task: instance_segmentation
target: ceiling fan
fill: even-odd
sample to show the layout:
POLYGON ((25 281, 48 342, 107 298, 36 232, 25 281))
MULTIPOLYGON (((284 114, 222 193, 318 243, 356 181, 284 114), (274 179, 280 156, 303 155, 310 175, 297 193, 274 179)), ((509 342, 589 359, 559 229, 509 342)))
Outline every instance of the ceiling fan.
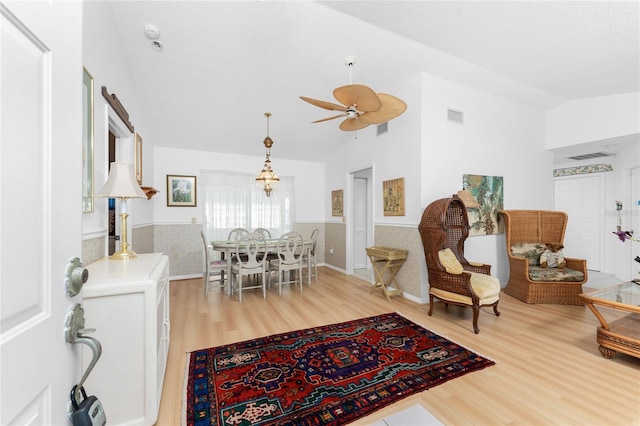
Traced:
MULTIPOLYGON (((394 96, 382 93, 377 93, 367 86, 359 84, 351 84, 334 89, 333 95, 341 104, 334 103, 301 96, 301 99, 313 105, 324 109, 342 112, 337 115, 313 121, 313 124, 343 117, 346 119, 340 123, 339 128, 344 131, 353 131, 362 129, 372 124, 381 124, 399 116, 406 110, 407 106, 405 102, 394 96)), ((347 57, 344 63, 350 67, 355 63, 354 57, 347 57)))

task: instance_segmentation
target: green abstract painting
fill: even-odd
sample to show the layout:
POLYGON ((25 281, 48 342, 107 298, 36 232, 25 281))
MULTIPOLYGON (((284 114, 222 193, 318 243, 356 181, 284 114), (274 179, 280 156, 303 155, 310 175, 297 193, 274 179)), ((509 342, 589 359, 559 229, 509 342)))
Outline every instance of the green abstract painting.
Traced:
POLYGON ((470 228, 469 236, 490 235, 504 233, 504 227, 501 221, 498 220, 498 213, 504 208, 503 177, 498 176, 463 175, 463 189, 471 193, 476 203, 466 204, 470 228))

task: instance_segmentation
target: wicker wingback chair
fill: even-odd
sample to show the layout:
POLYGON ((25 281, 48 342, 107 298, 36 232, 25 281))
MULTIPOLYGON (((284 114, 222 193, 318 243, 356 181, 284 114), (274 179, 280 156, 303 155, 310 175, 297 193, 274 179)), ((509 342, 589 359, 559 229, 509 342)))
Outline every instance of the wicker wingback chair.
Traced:
POLYGON ((505 226, 506 242, 506 248, 510 269, 509 281, 505 289, 505 293, 527 303, 548 304, 561 304, 580 305, 585 304, 579 296, 582 292, 582 285, 588 279, 585 259, 565 258, 566 268, 559 270, 545 270, 536 265, 535 256, 540 256, 545 244, 550 242, 563 244, 565 232, 569 216, 565 212, 542 210, 503 210, 500 214, 505 226), (529 245, 525 250, 527 255, 515 253, 514 247, 529 245))
POLYGON ((469 234, 469 227, 466 209, 461 199, 455 196, 437 200, 427 206, 423 213, 419 228, 427 266, 429 285, 430 306, 428 314, 432 315, 435 297, 444 302, 462 306, 471 306, 473 310, 473 326, 475 334, 479 333, 478 320, 480 306, 492 306, 496 316, 500 315, 497 309, 499 298, 500 285, 497 279, 490 277, 491 265, 480 264, 469 262, 464 256, 464 243, 469 234), (462 267, 463 273, 450 273, 442 262, 440 251, 449 248, 462 267), (492 287, 490 291, 480 289, 472 284, 472 273, 489 276, 492 287))

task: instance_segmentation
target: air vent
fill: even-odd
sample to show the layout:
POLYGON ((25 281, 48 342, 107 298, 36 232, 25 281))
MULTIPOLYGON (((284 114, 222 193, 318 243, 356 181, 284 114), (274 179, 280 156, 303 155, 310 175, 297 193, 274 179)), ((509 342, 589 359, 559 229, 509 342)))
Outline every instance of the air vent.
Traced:
POLYGON ((447 112, 447 117, 448 121, 460 124, 463 124, 463 112, 450 109, 448 109, 447 112))
POLYGON ((387 132, 388 130, 388 121, 377 126, 377 131, 376 136, 379 136, 387 132))
POLYGON ((615 154, 604 152, 596 152, 598 153, 593 153, 575 156, 570 157, 566 157, 569 159, 576 160, 582 160, 595 158, 612 156, 615 154))

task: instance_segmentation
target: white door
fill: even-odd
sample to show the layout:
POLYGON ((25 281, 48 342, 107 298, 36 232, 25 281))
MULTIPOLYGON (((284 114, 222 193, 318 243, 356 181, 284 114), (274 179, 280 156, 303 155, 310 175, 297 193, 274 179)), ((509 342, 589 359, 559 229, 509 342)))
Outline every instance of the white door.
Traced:
POLYGON ((367 218, 368 214, 367 199, 367 179, 355 177, 354 180, 354 262, 354 269, 360 269, 367 268, 367 257, 366 253, 367 243, 367 218))
POLYGON ((81 374, 80 349, 64 342, 65 315, 72 304, 81 302, 80 297, 66 297, 64 282, 68 260, 81 255, 82 200, 81 196, 82 84, 82 2, 44 2, 10 1, 0 3, 0 140, 0 305, 0 425, 68 425, 67 406, 69 391, 81 374))
POLYGON ((603 223, 602 213, 603 209, 603 175, 581 175, 581 176, 557 178, 554 182, 555 210, 563 211, 567 213, 569 217, 564 240, 564 254, 568 257, 587 259, 587 269, 600 272, 601 264, 601 239, 603 223))

